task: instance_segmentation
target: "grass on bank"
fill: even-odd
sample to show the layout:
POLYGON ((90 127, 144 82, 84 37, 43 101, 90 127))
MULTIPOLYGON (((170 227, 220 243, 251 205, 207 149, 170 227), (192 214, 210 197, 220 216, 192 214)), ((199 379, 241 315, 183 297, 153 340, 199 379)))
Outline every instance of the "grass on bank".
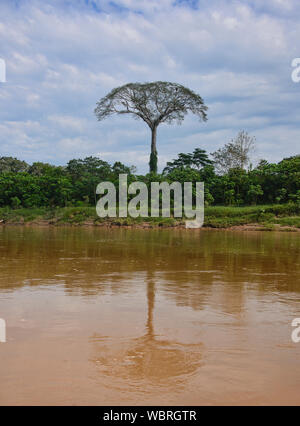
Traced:
MULTIPOLYGON (((84 207, 44 208, 25 208, 13 209, 6 207, 0 209, 0 222, 6 224, 20 224, 45 222, 49 224, 58 225, 68 224, 77 225, 87 224, 94 225, 108 224, 122 226, 141 225, 146 223, 150 226, 157 226, 170 227, 184 224, 184 220, 180 218, 164 218, 160 217, 156 218, 130 218, 110 218, 102 219, 97 216, 95 207, 89 207, 84 207)), ((278 229, 278 226, 285 227, 300 228, 300 205, 293 203, 285 204, 258 206, 239 207, 219 206, 210 206, 205 208, 205 216, 204 227, 225 228, 236 226, 255 224, 260 224, 264 230, 278 229)))

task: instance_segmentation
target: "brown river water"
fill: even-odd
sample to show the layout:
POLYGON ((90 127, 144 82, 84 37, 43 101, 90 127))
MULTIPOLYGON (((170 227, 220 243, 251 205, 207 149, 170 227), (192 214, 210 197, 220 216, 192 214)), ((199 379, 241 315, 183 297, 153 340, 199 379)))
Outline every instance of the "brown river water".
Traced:
POLYGON ((39 228, 21 227, 0 227, 0 315, 7 323, 7 342, 0 344, 0 405, 135 405, 300 404, 300 344, 292 341, 292 320, 300 316, 300 233, 210 231, 206 230, 161 230, 82 228, 39 228))

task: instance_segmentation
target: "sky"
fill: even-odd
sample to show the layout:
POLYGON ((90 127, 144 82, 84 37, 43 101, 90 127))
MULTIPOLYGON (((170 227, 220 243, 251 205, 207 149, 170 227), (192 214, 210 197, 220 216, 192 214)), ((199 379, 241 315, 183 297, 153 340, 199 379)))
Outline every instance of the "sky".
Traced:
POLYGON ((253 155, 253 164, 263 158, 271 162, 278 162, 284 157, 300 154, 300 84, 292 81, 292 59, 300 57, 300 0, 143 0, 0 0, 0 56, 6 63, 6 83, 0 83, 0 156, 13 156, 29 162, 41 161, 59 165, 66 164, 70 159, 97 156, 108 162, 121 161, 127 165, 135 165, 140 173, 147 171, 150 147, 150 131, 144 122, 135 120, 129 116, 114 116, 98 123, 94 114, 95 103, 114 88, 130 82, 170 81, 184 85, 201 95, 208 108, 208 120, 205 124, 189 114, 181 126, 163 124, 158 129, 158 149, 160 170, 180 152, 190 152, 199 147, 210 153, 230 142, 241 129, 256 137, 257 148, 253 155))

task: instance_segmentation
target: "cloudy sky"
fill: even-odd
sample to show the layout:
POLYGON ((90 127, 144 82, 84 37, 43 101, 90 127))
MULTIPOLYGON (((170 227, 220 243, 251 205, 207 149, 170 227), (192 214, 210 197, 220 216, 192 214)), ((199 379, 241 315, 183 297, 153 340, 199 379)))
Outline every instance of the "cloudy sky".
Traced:
POLYGON ((291 80, 293 58, 300 57, 300 0, 140 0, 0 0, 0 57, 7 62, 7 83, 0 83, 0 156, 15 156, 28 162, 41 161, 64 165, 69 159, 97 155, 110 162, 120 160, 129 165, 135 164, 141 173, 147 170, 151 134, 145 124, 128 117, 112 117, 101 123, 97 122, 93 112, 97 101, 115 87, 126 83, 162 80, 180 83, 200 94, 209 108, 207 123, 200 123, 192 116, 188 116, 182 125, 160 125, 158 132, 158 148, 160 168, 178 153, 191 151, 197 146, 212 152, 234 138, 238 131, 244 129, 257 138, 257 149, 253 159, 265 158, 270 161, 278 161, 283 157, 300 153, 300 85, 291 80))

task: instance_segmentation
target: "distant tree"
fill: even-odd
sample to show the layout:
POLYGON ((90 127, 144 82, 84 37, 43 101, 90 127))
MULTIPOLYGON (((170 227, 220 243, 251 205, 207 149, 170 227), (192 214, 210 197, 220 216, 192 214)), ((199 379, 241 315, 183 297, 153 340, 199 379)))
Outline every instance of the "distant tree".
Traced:
POLYGON ((237 136, 236 139, 227 144, 223 147, 211 154, 213 158, 215 165, 217 171, 223 174, 228 172, 231 168, 238 168, 245 169, 250 161, 250 153, 254 150, 256 141, 255 137, 251 137, 246 131, 240 131, 237 136))
POLYGON ((21 206, 21 202, 19 198, 17 197, 12 197, 11 200, 11 206, 13 209, 17 209, 21 206))
POLYGON ((172 170, 180 168, 191 168, 192 166, 192 154, 179 153, 178 156, 178 158, 170 162, 167 162, 167 164, 163 171, 163 174, 166 174, 171 172, 172 170))
POLYGON ((294 194, 290 194, 290 200, 291 200, 300 205, 300 190, 299 190, 294 194))
POLYGON ((261 159, 258 164, 256 168, 256 169, 261 170, 263 170, 268 167, 269 164, 267 160, 263 159, 261 159))
POLYGON ((149 164, 150 172, 157 173, 157 128, 162 123, 170 124, 174 122, 181 123, 188 112, 191 112, 199 117, 201 121, 206 121, 207 117, 206 113, 207 109, 201 97, 189 89, 179 84, 159 81, 150 83, 130 83, 114 89, 97 103, 95 113, 99 121, 103 120, 113 114, 129 114, 138 119, 142 119, 149 127, 151 131, 151 151, 149 164))
POLYGON ((212 163, 214 162, 209 159, 207 154, 206 151, 199 148, 196 148, 193 153, 193 165, 198 169, 203 169, 201 168, 214 164, 212 163))
POLYGON ((182 153, 178 154, 178 158, 173 160, 172 162, 167 162, 167 165, 163 171, 163 174, 170 173, 173 169, 180 168, 190 168, 199 170, 213 163, 208 157, 205 150, 199 149, 201 148, 196 148, 193 153, 186 153, 188 154, 182 153))
POLYGON ((111 172, 111 167, 107 162, 102 160, 97 157, 90 156, 83 159, 73 159, 68 162, 66 169, 67 171, 75 180, 87 175, 91 175, 95 176, 99 178, 107 178, 111 172))
POLYGON ((131 174, 132 171, 131 167, 126 166, 120 162, 115 162, 113 166, 112 167, 112 171, 117 177, 120 174, 131 174))
POLYGON ((258 197, 260 197, 264 194, 262 189, 260 185, 253 185, 251 184, 247 193, 247 197, 251 204, 256 205, 257 203, 258 197))
POLYGON ((55 175, 63 174, 64 173, 64 169, 63 167, 51 165, 47 163, 39 162, 35 162, 28 168, 28 173, 32 175, 37 176, 50 175, 48 174, 55 175))
POLYGON ((17 158, 11 157, 0 157, 0 173, 15 173, 24 172, 28 170, 29 166, 25 161, 18 160, 17 158))
POLYGON ((76 201, 82 201, 87 202, 87 196, 90 203, 96 203, 96 188, 99 183, 103 180, 110 180, 112 172, 111 167, 107 162, 95 157, 90 156, 83 159, 73 159, 69 161, 67 165, 66 170, 68 174, 71 178, 73 183, 74 191, 74 196, 76 201))

